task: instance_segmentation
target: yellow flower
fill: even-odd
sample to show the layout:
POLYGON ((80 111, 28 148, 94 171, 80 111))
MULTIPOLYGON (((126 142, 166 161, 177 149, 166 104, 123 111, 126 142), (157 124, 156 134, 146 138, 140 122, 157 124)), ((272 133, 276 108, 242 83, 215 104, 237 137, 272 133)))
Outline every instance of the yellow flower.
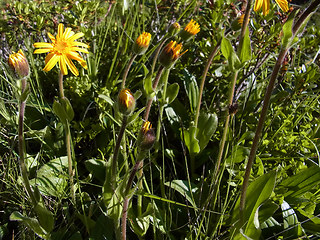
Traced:
POLYGON ((179 57, 181 57, 184 53, 188 51, 188 50, 185 51, 181 53, 182 48, 182 44, 177 44, 177 42, 176 41, 172 41, 168 44, 167 44, 160 54, 159 59, 160 63, 165 67, 169 68, 173 66, 173 65, 179 57))
POLYGON ((142 127, 142 131, 145 135, 152 127, 152 125, 149 121, 145 121, 147 122, 144 122, 142 127))
POLYGON ((21 78, 25 77, 29 75, 29 66, 28 61, 25 56, 21 49, 16 53, 14 52, 9 56, 8 63, 10 67, 14 72, 17 76, 17 77, 21 78))
POLYGON ((59 23, 58 29, 58 33, 56 39, 52 34, 48 33, 48 35, 52 43, 48 43, 42 42, 34 43, 34 48, 39 48, 34 51, 35 54, 48 53, 45 59, 46 64, 43 70, 47 72, 51 70, 57 63, 59 63, 59 67, 63 75, 68 75, 67 65, 71 72, 78 77, 79 73, 72 60, 77 60, 86 70, 87 68, 86 61, 82 58, 78 52, 88 53, 87 49, 89 46, 81 42, 74 41, 77 39, 85 35, 81 32, 75 34, 70 28, 66 28, 63 32, 64 25, 59 23), (85 48, 79 48, 83 46, 85 48))
MULTIPOLYGON (((270 0, 255 0, 254 11, 258 11, 262 6, 263 11, 263 15, 267 15, 269 13, 270 7, 270 0)), ((286 0, 276 0, 276 2, 278 5, 282 10, 282 11, 287 12, 289 10, 288 1, 286 0)))
POLYGON ((192 19, 190 21, 184 29, 187 32, 193 35, 196 35, 200 30, 200 25, 192 19))
POLYGON ((185 41, 188 41, 190 39, 200 31, 200 25, 192 19, 191 19, 189 23, 187 25, 180 33, 181 38, 185 41))
POLYGON ((245 14, 242 14, 239 18, 238 16, 238 20, 237 20, 239 25, 241 25, 242 27, 243 23, 245 14))
POLYGON ((141 55, 145 53, 149 46, 151 38, 151 34, 146 32, 142 32, 144 33, 140 34, 138 38, 137 38, 135 43, 133 47, 133 50, 136 54, 141 55))
POLYGON ((118 97, 118 104, 119 110, 122 114, 127 115, 129 115, 134 111, 135 107, 135 99, 130 90, 128 89, 122 89, 119 94, 118 97))

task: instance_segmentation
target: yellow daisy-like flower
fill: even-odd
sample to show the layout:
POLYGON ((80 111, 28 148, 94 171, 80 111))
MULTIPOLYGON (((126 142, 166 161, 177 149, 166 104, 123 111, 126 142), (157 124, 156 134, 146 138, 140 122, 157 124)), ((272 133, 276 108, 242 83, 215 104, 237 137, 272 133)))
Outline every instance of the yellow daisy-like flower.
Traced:
POLYGON ((137 44, 142 47, 148 47, 151 39, 151 34, 146 32, 144 32, 140 35, 139 36, 136 41, 137 44))
POLYGON ((57 63, 59 63, 59 67, 63 75, 68 75, 67 65, 71 72, 78 77, 79 73, 72 60, 76 60, 81 64, 83 68, 87 69, 86 61, 82 58, 78 52, 89 53, 86 48, 90 48, 87 44, 80 42, 74 41, 77 39, 85 35, 81 32, 75 34, 70 28, 66 28, 64 32, 64 28, 63 24, 58 24, 58 33, 56 39, 52 34, 48 33, 48 35, 52 43, 48 43, 42 42, 34 43, 34 48, 39 48, 34 51, 35 54, 48 53, 45 59, 46 64, 43 70, 47 72, 51 70, 57 63))
POLYGON ((165 67, 170 68, 176 61, 179 58, 186 52, 189 50, 185 50, 185 51, 181 53, 182 49, 182 44, 177 44, 177 42, 175 41, 171 41, 170 43, 165 46, 160 55, 159 58, 160 63, 165 67))
POLYGON ((133 51, 137 54, 140 55, 144 54, 147 50, 149 46, 151 38, 151 34, 146 32, 142 32, 144 33, 140 34, 138 38, 137 38, 133 47, 133 51))
POLYGON ((199 31, 200 33, 200 25, 192 19, 190 21, 184 29, 187 32, 193 35, 196 35, 199 31))
POLYGON ((25 77, 29 75, 29 66, 28 61, 21 49, 17 52, 18 53, 12 52, 13 53, 9 55, 8 63, 11 69, 13 70, 17 77, 21 78, 25 77))
MULTIPOLYGON (((263 15, 267 15, 269 13, 270 7, 270 0, 255 0, 254 11, 258 11, 262 6, 263 14, 263 15)), ((281 9, 282 11, 287 12, 289 10, 288 1, 286 0, 276 0, 276 2, 281 9)))

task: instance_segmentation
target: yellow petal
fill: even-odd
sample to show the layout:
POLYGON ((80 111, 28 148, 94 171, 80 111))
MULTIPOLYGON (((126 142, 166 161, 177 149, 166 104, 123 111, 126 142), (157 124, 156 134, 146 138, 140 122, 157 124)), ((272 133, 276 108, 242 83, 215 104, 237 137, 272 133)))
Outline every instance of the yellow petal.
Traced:
POLYGON ((76 60, 80 62, 84 61, 84 59, 78 54, 80 53, 75 52, 71 52, 71 51, 67 53, 66 54, 66 55, 68 58, 76 60))
POLYGON ((71 46, 81 46, 82 47, 89 48, 89 45, 86 44, 81 42, 73 42, 72 41, 71 46))
POLYGON ((63 29, 64 27, 62 23, 61 22, 58 26, 58 29, 57 40, 60 40, 62 38, 63 34, 63 29))
POLYGON ((34 43, 33 46, 36 48, 47 48, 52 49, 53 47, 53 45, 49 43, 41 42, 36 42, 38 43, 34 43))
POLYGON ((81 66, 85 69, 87 69, 87 66, 86 61, 82 61, 81 63, 80 61, 81 66))
POLYGON ((270 7, 270 1, 268 0, 263 0, 263 7, 262 5, 263 9, 263 15, 265 16, 269 13, 270 7))
POLYGON ((287 0, 276 0, 276 2, 281 9, 282 11, 287 12, 288 12, 289 9, 287 0))
POLYGON ((68 73, 68 72, 66 64, 65 56, 63 55, 62 54, 59 60, 59 67, 63 75, 67 75, 68 73))
POLYGON ((50 33, 48 33, 48 35, 50 39, 53 43, 56 41, 55 37, 50 33))
POLYGON ((87 49, 75 47, 73 47, 72 46, 71 51, 77 52, 75 51, 86 53, 88 54, 89 53, 87 49))
POLYGON ((60 58, 60 56, 58 55, 53 55, 49 61, 47 63, 44 69, 43 70, 47 72, 51 70, 59 60, 60 58))
POLYGON ((65 59, 68 66, 72 73, 76 76, 80 75, 79 74, 78 70, 77 69, 71 60, 67 57, 65 59))
POLYGON ((37 54, 46 53, 51 51, 51 49, 46 49, 48 48, 44 49, 37 49, 32 53, 37 54))
POLYGON ((68 39, 69 41, 73 41, 85 35, 81 32, 80 32, 78 33, 77 33, 68 39))
POLYGON ((72 35, 70 35, 72 31, 72 29, 70 28, 66 28, 63 34, 63 39, 66 39, 70 37, 72 35))
POLYGON ((45 64, 47 64, 50 59, 56 54, 54 53, 51 53, 47 54, 47 55, 45 59, 45 64))
POLYGON ((254 11, 258 11, 262 6, 264 0, 255 0, 254 11))

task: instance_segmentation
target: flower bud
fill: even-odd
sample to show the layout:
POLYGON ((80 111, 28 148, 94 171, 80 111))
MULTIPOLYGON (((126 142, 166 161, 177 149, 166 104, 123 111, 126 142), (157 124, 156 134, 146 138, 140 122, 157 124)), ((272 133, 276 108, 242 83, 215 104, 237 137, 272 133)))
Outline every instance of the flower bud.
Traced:
POLYGON ((141 131, 141 136, 140 148, 143 150, 150 150, 153 146, 155 142, 156 138, 155 135, 154 130, 152 127, 151 123, 148 121, 146 121, 143 125, 141 131))
POLYGON ((233 31, 237 31, 240 30, 243 24, 245 14, 242 14, 242 15, 236 18, 231 24, 231 28, 233 31))
POLYGON ((176 41, 171 41, 170 43, 166 45, 159 56, 159 60, 162 65, 167 68, 171 68, 180 56, 181 57, 186 51, 187 53, 187 50, 182 53, 180 53, 182 48, 182 44, 177 44, 176 41))
POLYGON ((20 79, 28 76, 29 74, 29 66, 28 61, 25 56, 21 49, 16 53, 14 52, 9 56, 8 63, 13 72, 15 73, 16 77, 20 79))
POLYGON ((133 51, 138 55, 140 55, 144 54, 147 50, 149 46, 151 38, 151 34, 146 32, 143 32, 136 40, 133 47, 133 51))
POLYGON ((179 31, 180 33, 180 28, 181 28, 179 23, 177 22, 176 22, 172 24, 171 25, 168 30, 169 37, 170 36, 175 36, 179 31))
POLYGON ((130 90, 128 89, 122 89, 119 94, 118 97, 118 105, 119 111, 123 114, 127 116, 131 114, 134 111, 135 107, 135 99, 130 90))
POLYGON ((182 40, 187 41, 189 40, 200 31, 200 25, 192 19, 190 21, 184 29, 180 32, 180 37, 181 35, 182 40))

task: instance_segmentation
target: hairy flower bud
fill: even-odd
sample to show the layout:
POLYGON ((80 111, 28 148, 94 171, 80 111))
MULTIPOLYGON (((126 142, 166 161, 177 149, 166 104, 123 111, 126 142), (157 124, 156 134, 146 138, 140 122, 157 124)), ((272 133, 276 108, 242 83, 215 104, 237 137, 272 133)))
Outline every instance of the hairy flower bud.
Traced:
POLYGON ((147 50, 149 46, 151 38, 151 34, 146 32, 143 32, 136 40, 133 47, 133 51, 138 55, 140 55, 144 54, 147 50))
POLYGON ((231 28, 233 31, 237 31, 240 30, 243 24, 245 14, 242 14, 242 15, 236 18, 231 24, 231 28))
POLYGON ((162 65, 167 68, 171 68, 180 56, 181 57, 186 51, 187 53, 187 50, 182 53, 180 53, 182 49, 182 44, 177 44, 176 41, 171 41, 170 43, 166 45, 159 56, 159 60, 162 65))
POLYGON ((153 146, 155 142, 156 138, 155 135, 154 130, 152 127, 151 123, 148 121, 146 121, 143 125, 141 131, 141 137, 142 135, 140 142, 140 148, 143 150, 150 150, 153 146))
POLYGON ((128 89, 122 89, 119 94, 118 97, 118 107, 120 112, 125 115, 129 115, 134 111, 135 107, 135 99, 130 90, 128 89))
POLYGON ((8 63, 10 67, 15 74, 19 79, 22 78, 27 77, 29 74, 29 66, 28 61, 25 56, 21 49, 16 53, 14 52, 9 56, 8 63))
POLYGON ((180 28, 181 28, 179 23, 177 22, 176 22, 172 24, 171 25, 168 30, 169 37, 170 36, 175 36, 179 31, 180 33, 180 28))

